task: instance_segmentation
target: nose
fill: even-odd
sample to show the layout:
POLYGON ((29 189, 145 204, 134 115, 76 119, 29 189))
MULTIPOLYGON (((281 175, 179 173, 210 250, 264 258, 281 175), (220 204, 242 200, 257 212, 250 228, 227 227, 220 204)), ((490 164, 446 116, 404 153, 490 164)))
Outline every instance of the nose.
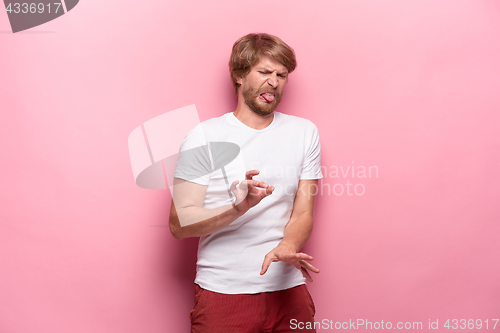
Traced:
POLYGON ((278 82, 277 73, 275 72, 273 72, 268 79, 268 83, 271 87, 276 88, 278 86, 278 82))

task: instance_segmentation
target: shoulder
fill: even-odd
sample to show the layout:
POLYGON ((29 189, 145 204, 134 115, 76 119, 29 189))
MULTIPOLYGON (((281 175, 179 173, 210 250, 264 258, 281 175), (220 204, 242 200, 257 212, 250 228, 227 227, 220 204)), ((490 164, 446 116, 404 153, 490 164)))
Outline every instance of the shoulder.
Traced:
POLYGON ((208 119, 200 123, 201 124, 203 124, 203 126, 217 126, 227 122, 228 118, 231 114, 232 113, 226 113, 221 116, 208 119))
POLYGON ((223 115, 218 117, 211 118, 201 122, 196 126, 206 132, 215 132, 220 129, 225 127, 227 124, 230 113, 227 113, 223 115))
POLYGON ((204 137, 208 137, 212 135, 212 133, 216 133, 219 129, 224 127, 226 122, 227 122, 227 118, 229 114, 225 114, 221 116, 208 119, 199 123, 193 128, 192 128, 188 134, 203 135, 204 137))
POLYGON ((310 120, 308 119, 292 115, 285 114, 280 112, 275 112, 275 114, 278 118, 280 122, 286 126, 293 127, 293 130, 298 131, 296 130, 307 132, 318 132, 317 126, 310 120))

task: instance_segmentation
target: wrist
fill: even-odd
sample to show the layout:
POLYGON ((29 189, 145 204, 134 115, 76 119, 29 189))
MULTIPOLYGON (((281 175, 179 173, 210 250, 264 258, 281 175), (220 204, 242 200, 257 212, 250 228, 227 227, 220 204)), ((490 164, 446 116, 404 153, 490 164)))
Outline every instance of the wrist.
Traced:
POLYGON ((239 210, 237 206, 233 201, 232 205, 232 209, 233 213, 237 215, 237 217, 239 217, 243 215, 244 215, 245 211, 239 210))
POLYGON ((296 246, 293 244, 283 240, 278 244, 278 246, 282 246, 286 247, 295 253, 298 253, 300 249, 296 246))

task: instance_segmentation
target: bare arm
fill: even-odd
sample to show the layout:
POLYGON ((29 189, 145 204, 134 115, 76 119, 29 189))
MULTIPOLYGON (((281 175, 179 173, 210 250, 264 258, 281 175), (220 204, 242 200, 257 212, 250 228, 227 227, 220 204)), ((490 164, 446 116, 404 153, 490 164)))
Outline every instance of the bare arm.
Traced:
POLYGON ((266 183, 251 179, 258 174, 259 170, 251 170, 246 173, 245 178, 237 189, 238 181, 233 182, 230 189, 236 197, 236 203, 219 207, 214 209, 207 209, 202 207, 204 200, 207 186, 202 185, 176 178, 174 180, 174 190, 169 219, 169 224, 172 235, 177 239, 181 239, 189 237, 198 237, 208 235, 220 230, 232 223, 232 222, 273 192, 274 188, 266 183))
POLYGON ((299 253, 300 250, 310 237, 313 227, 313 214, 316 190, 311 189, 317 189, 317 180, 300 180, 297 193, 294 201, 292 214, 290 219, 285 227, 283 240, 271 251, 266 255, 262 266, 261 275, 265 273, 272 262, 283 261, 288 263, 301 270, 304 276, 310 281, 313 281, 308 271, 319 273, 319 269, 313 266, 308 262, 314 259, 305 253, 299 253))
POLYGON ((313 193, 312 188, 317 189, 317 180, 300 180, 294 203, 291 217, 285 228, 284 237, 281 243, 286 244, 294 249, 294 251, 298 252, 308 240, 313 230, 313 214, 315 198, 316 189, 313 193))

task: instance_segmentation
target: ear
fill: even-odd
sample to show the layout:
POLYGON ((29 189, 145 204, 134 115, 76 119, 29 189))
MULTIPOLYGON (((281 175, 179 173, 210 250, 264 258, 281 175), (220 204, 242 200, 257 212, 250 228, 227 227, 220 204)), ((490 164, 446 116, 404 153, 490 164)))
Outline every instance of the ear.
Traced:
POLYGON ((236 82, 237 83, 241 86, 243 78, 244 77, 237 77, 236 82))

